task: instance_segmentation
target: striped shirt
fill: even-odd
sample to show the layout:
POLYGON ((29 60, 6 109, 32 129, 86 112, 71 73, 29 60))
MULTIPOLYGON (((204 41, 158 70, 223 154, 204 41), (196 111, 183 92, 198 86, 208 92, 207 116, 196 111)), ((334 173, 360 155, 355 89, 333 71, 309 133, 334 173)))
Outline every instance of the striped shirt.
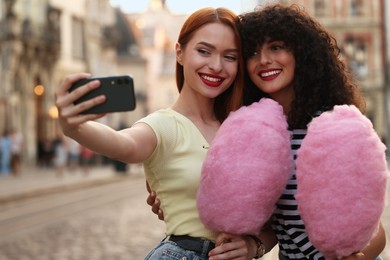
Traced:
MULTIPOLYGON (((272 227, 277 237, 279 244, 279 250, 281 254, 290 259, 305 259, 324 260, 325 258, 311 243, 308 238, 308 234, 306 232, 304 224, 298 212, 297 203, 294 196, 297 190, 297 186, 295 170, 289 180, 285 190, 276 205, 276 209, 273 216, 272 227)), ((291 132, 292 136, 291 141, 291 150, 295 161, 297 157, 297 152, 301 145, 302 141, 306 134, 307 130, 303 129, 296 129, 291 132)))

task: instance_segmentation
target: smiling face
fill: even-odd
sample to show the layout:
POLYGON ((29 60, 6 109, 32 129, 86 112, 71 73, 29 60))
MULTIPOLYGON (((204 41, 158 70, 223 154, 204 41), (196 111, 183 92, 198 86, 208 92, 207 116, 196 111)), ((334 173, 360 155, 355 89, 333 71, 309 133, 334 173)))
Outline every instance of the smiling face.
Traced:
POLYGON ((215 98, 231 86, 236 76, 238 68, 238 48, 236 45, 234 31, 229 27, 220 23, 209 23, 198 29, 184 49, 180 44, 176 45, 177 60, 183 67, 184 79, 183 89, 191 90, 203 96, 210 98, 215 98))
POLYGON ((247 69, 250 78, 259 89, 268 94, 273 99, 284 105, 289 105, 294 97, 293 85, 295 69, 295 59, 293 54, 286 46, 284 42, 280 41, 266 41, 263 45, 258 47, 253 55, 247 59, 247 69))

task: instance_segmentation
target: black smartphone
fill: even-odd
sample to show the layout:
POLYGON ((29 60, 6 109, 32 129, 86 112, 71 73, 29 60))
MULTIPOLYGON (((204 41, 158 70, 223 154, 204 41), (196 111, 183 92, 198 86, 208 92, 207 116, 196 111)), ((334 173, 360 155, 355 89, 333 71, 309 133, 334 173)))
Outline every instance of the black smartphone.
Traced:
POLYGON ((128 75, 118 75, 120 76, 99 77, 82 79, 76 82, 70 87, 69 92, 91 81, 95 80, 99 80, 101 85, 99 88, 93 90, 80 98, 73 103, 78 104, 82 102, 90 99, 100 95, 105 95, 107 100, 103 103, 82 112, 82 114, 95 114, 117 112, 131 111, 135 109, 136 105, 135 95, 134 90, 134 82, 132 77, 128 75))

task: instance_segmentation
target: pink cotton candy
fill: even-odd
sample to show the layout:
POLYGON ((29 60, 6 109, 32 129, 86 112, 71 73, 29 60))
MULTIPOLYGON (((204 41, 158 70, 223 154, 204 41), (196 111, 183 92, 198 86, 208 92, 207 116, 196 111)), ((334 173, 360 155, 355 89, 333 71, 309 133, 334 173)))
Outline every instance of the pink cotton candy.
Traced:
POLYGON ((290 135, 287 129, 287 124, 281 105, 270 99, 264 99, 247 107, 243 107, 229 115, 222 125, 212 143, 203 165, 200 186, 197 196, 197 204, 201 220, 209 228, 215 231, 237 234, 256 234, 270 217, 293 169, 293 161, 290 149, 290 135))
POLYGON ((298 187, 296 197, 299 211, 303 220, 310 239, 314 246, 328 258, 347 256, 364 248, 372 237, 377 232, 380 218, 385 206, 388 172, 385 154, 385 147, 374 130, 371 123, 356 107, 344 105, 335 107, 333 111, 324 113, 310 123, 308 128, 308 132, 301 145, 296 163, 297 183, 298 187))

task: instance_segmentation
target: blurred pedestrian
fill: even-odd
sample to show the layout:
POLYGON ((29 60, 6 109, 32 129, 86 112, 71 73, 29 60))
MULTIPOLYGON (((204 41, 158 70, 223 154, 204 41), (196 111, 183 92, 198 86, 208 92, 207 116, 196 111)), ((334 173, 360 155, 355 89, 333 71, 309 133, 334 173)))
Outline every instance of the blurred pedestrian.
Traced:
POLYGON ((76 141, 70 138, 67 138, 66 136, 66 143, 68 154, 68 164, 69 170, 73 171, 77 169, 80 163, 80 144, 76 141))
POLYGON ((88 175, 90 170, 90 166, 92 165, 95 154, 93 151, 88 148, 84 146, 81 146, 80 157, 80 163, 82 168, 85 175, 88 175))
POLYGON ((0 164, 0 173, 6 175, 8 175, 10 173, 11 161, 11 140, 10 135, 8 130, 6 128, 3 133, 0 139, 1 161, 0 159, 1 166, 0 164))
POLYGON ((56 170, 56 173, 58 177, 62 177, 64 173, 67 164, 68 158, 68 154, 66 145, 64 137, 62 134, 59 134, 53 142, 54 152, 54 156, 53 160, 54 166, 56 170))
POLYGON ((54 152, 53 145, 52 141, 48 138, 46 137, 44 137, 40 139, 38 143, 38 165, 44 169, 52 167, 52 163, 54 152))
POLYGON ((21 164, 23 148, 23 136, 21 132, 16 130, 17 129, 12 129, 11 134, 11 164, 12 172, 14 176, 18 176, 20 173, 21 168, 21 164))

